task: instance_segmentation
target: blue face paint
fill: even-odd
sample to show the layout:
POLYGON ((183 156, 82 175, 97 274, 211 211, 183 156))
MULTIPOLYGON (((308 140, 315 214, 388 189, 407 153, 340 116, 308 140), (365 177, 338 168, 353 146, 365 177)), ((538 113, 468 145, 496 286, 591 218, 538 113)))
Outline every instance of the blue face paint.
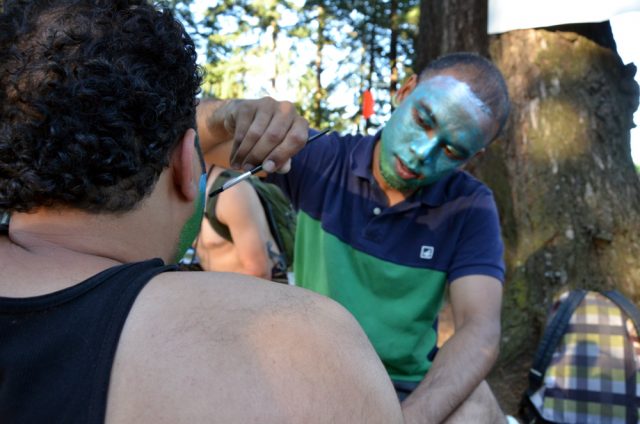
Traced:
POLYGON ((206 170, 206 166, 197 134, 196 134, 194 143, 202 171, 199 182, 198 193, 195 203, 195 208, 193 213, 183 226, 179 236, 179 241, 175 261, 176 263, 181 260, 198 235, 201 227, 201 223, 204 215, 204 209, 206 190, 207 177, 206 170))
POLYGON ((380 170, 383 178, 388 185, 400 191, 409 191, 435 182, 463 165, 485 146, 491 138, 494 125, 494 120, 485 104, 477 98, 468 85, 451 76, 438 75, 427 79, 419 83, 394 112, 381 133, 380 170))
POLYGON ((183 226, 179 237, 179 241, 176 255, 175 262, 179 262, 183 257, 188 249, 193 243, 199 233, 204 212, 204 207, 206 188, 206 174, 202 174, 199 183, 199 192, 195 204, 195 209, 193 213, 183 226))

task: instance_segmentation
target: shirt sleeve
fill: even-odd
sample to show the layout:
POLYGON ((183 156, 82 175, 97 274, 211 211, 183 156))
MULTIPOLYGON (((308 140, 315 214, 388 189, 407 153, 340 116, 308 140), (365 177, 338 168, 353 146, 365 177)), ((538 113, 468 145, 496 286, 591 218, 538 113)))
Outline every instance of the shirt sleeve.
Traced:
POLYGON ((453 281, 458 278, 470 275, 486 275, 496 278, 504 283, 505 266, 503 257, 504 247, 501 235, 499 216, 493 195, 488 188, 482 187, 474 198, 470 206, 465 212, 464 223, 456 244, 456 248, 448 272, 448 282, 453 281))
MULTIPOLYGON (((291 169, 287 174, 271 173, 265 177, 265 181, 278 185, 287 196, 296 210, 300 209, 303 202, 311 195, 315 196, 321 189, 318 184, 326 179, 326 174, 333 170, 341 154, 342 139, 337 132, 331 132, 309 143, 292 158, 291 169)), ((317 130, 310 130, 309 136, 316 134, 317 130)))

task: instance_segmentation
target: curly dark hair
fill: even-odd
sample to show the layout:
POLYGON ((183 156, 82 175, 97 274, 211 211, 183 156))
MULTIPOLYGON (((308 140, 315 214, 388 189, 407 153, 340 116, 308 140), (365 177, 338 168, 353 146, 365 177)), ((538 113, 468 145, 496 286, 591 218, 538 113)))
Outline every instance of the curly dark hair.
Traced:
POLYGON ((0 210, 27 212, 39 207, 72 207, 91 212, 123 212, 131 210, 151 191, 161 172, 168 164, 170 155, 186 130, 195 127, 195 112, 201 79, 194 42, 169 10, 161 10, 142 0, 8 0, 0 17, 0 210))

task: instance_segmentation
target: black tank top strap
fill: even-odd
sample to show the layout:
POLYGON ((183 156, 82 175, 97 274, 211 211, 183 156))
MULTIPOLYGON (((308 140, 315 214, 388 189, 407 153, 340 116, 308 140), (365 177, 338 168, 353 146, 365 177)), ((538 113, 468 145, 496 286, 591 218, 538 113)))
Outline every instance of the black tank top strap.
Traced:
POLYGON ((112 367, 120 336, 123 328, 132 306, 140 292, 152 278, 163 272, 177 270, 176 265, 166 265, 158 259, 145 262, 123 265, 110 280, 131 281, 127 284, 123 284, 122 291, 118 297, 114 292, 114 301, 110 319, 105 315, 101 326, 105 329, 101 346, 96 359, 95 386, 88 407, 88 423, 104 423, 108 390, 112 367))
POLYGON ((140 292, 152 278, 162 272, 176 270, 176 265, 166 265, 159 258, 146 261, 122 265, 110 268, 70 288, 46 295, 28 298, 0 298, 0 403, 0 416, 3 421, 15 423, 48 422, 95 424, 104 422, 110 375, 121 332, 134 302, 140 292))

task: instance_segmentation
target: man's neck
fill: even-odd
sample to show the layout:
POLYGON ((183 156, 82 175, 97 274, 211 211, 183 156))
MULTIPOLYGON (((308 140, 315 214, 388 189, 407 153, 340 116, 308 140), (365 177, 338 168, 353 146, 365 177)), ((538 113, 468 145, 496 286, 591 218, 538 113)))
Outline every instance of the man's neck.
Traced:
POLYGON ((415 190, 406 191, 404 192, 391 187, 386 181, 382 175, 380 168, 380 157, 381 143, 379 139, 374 147, 372 165, 372 172, 375 180, 387 198, 389 206, 393 206, 403 201, 412 194, 415 190))
POLYGON ((184 208, 178 209, 178 205, 167 200, 166 193, 169 176, 163 173, 153 192, 131 211, 120 213, 91 213, 72 208, 41 208, 29 213, 14 213, 11 218, 9 229, 9 238, 12 243, 33 254, 40 252, 45 255, 60 254, 66 258, 77 254, 79 262, 88 257, 102 258, 120 263, 133 262, 155 257, 159 257, 166 261, 172 260, 180 229, 175 222, 183 222, 178 216, 185 215, 184 208))
POLYGON ((40 253, 48 255, 60 254, 65 256, 74 255, 81 257, 92 256, 99 257, 119 263, 129 262, 131 251, 139 251, 142 246, 131 238, 131 249, 123 249, 118 240, 121 234, 126 231, 124 227, 130 227, 124 223, 114 222, 109 216, 92 214, 71 209, 43 209, 26 214, 16 213, 12 215, 9 231, 9 237, 12 243, 29 252, 36 255, 40 253))

